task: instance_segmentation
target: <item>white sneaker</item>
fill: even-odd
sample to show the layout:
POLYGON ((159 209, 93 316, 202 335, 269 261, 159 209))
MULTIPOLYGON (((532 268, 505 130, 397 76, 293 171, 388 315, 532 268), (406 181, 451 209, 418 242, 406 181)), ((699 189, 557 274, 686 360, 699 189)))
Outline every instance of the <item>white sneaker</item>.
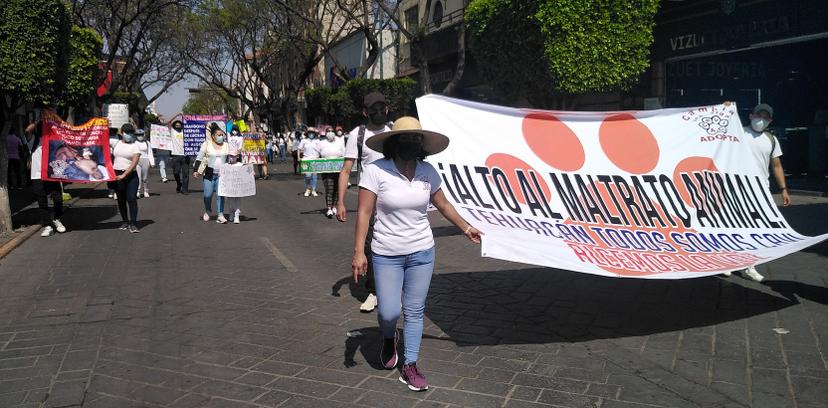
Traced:
POLYGON ((726 271, 728 272, 724 272, 720 275, 724 275, 722 276, 728 277, 732 276, 732 271, 726 271))
POLYGON ((117 200, 117 193, 113 193, 111 197, 115 200, 117 200))
POLYGON ((108 198, 114 198, 114 193, 109 193, 108 196, 108 198))
POLYGON ((306 189, 304 193, 304 197, 309 197, 310 195, 310 189, 306 189))
POLYGON ((317 197, 318 195, 318 194, 315 190, 311 192, 311 194, 313 197, 317 197))
POLYGON ((66 228, 61 222, 61 221, 56 219, 56 220, 53 221, 53 223, 57 232, 60 233, 64 233, 66 232, 66 228))
POLYGON ((234 214, 233 223, 236 224, 240 224, 240 217, 237 213, 235 216, 234 214))
POLYGON ((227 220, 222 212, 217 217, 217 218, 216 222, 220 224, 224 224, 228 221, 227 220))
POLYGON ((326 213, 326 217, 328 218, 332 218, 334 214, 335 213, 331 210, 333 209, 328 209, 326 213))
POLYGON ((742 271, 743 274, 750 279, 756 282, 761 282, 764 278, 756 269, 755 267, 751 266, 742 271))
POLYGON ((42 236, 40 237, 48 237, 54 234, 54 230, 52 226, 47 226, 45 227, 44 227, 40 235, 42 236))
POLYGON ((373 294, 369 294, 365 301, 361 304, 360 309, 360 311, 364 313, 368 313, 374 310, 377 306, 377 297, 373 294))
POLYGON ((202 217, 202 220, 206 222, 210 220, 210 216, 209 214, 205 212, 202 217))
POLYGON ((337 211, 336 207, 332 207, 331 210, 333 215, 337 215, 337 211))
POLYGON ((162 178, 161 181, 163 183, 167 183, 168 181, 168 179, 166 178, 162 178))
POLYGON ((144 192, 144 196, 145 198, 149 198, 150 197, 150 193, 147 191, 148 192, 144 192))

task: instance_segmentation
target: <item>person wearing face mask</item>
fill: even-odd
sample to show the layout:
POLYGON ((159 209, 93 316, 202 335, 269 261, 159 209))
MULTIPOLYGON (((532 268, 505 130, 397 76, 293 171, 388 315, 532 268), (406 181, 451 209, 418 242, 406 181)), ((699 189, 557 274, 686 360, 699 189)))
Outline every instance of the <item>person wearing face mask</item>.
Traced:
MULTIPOLYGON (((313 126, 307 129, 307 137, 300 142, 298 149, 298 157, 300 160, 307 159, 317 159, 320 157, 318 148, 317 131, 313 126)), ((307 197, 311 195, 315 197, 319 195, 316 190, 317 184, 317 173, 305 173, 304 177, 305 181, 306 189, 303 195, 307 197)))
POLYGON ((294 135, 291 136, 290 144, 290 148, 293 162, 293 170, 294 174, 299 174, 299 146, 303 138, 301 131, 296 131, 294 135))
MULTIPOLYGON (((191 157, 184 155, 183 147, 178 151, 175 149, 171 150, 171 160, 173 168, 174 178, 176 182, 176 193, 184 194, 185 195, 189 194, 189 187, 190 163, 191 157)), ((184 137, 182 136, 183 128, 183 121, 177 120, 171 123, 171 134, 175 140, 184 137)))
POLYGON ((435 154, 447 148, 450 140, 442 134, 423 130, 415 117, 403 117, 396 121, 392 131, 376 135, 366 141, 366 146, 375 151, 382 151, 384 157, 366 166, 361 174, 352 269, 355 282, 368 271, 368 262, 365 249, 370 220, 374 217, 375 223, 371 246, 378 305, 377 319, 383 337, 380 358, 383 369, 392 370, 402 361, 399 380, 415 392, 428 390, 427 380, 417 366, 419 348, 422 336, 425 304, 435 263, 435 243, 427 215, 429 203, 433 204, 443 216, 459 228, 471 242, 480 243, 481 233, 459 215, 443 194, 440 176, 432 165, 422 160, 428 155, 435 154), (398 337, 396 325, 402 311, 403 316, 404 358, 400 359, 397 350, 398 337))
MULTIPOLYGON (((382 153, 367 146, 366 142, 376 135, 391 130, 388 120, 389 107, 383 94, 379 92, 371 92, 364 97, 363 104, 363 116, 366 120, 365 124, 354 128, 347 137, 343 166, 338 179, 338 197, 336 207, 336 217, 341 222, 346 222, 347 218, 346 208, 344 204, 345 194, 350 183, 351 170, 356 162, 361 178, 361 169, 377 160, 382 159, 382 153)), ((373 221, 370 221, 365 247, 365 251, 368 255, 367 277, 364 281, 368 295, 360 306, 360 311, 366 313, 373 311, 377 305, 373 275, 373 268, 370 253, 373 228, 373 221)))
MULTIPOLYGON (((235 225, 240 223, 240 213, 241 197, 224 197, 228 209, 228 213, 232 217, 232 221, 235 225)), ((231 166, 243 166, 240 155, 240 150, 230 146, 227 158, 227 164, 231 166)))
MULTIPOLYGON (((338 186, 337 184, 339 173, 322 173, 321 175, 325 189, 325 198, 327 210, 326 215, 329 219, 333 218, 336 214, 336 207, 338 196, 337 190, 338 186)), ((325 138, 319 142, 318 147, 320 158, 343 158, 345 147, 337 138, 333 131, 330 128, 326 133, 325 138)))
POLYGON ((228 222, 223 213, 224 207, 224 198, 218 195, 219 168, 226 162, 226 158, 229 152, 229 145, 226 141, 226 134, 217 124, 213 123, 210 127, 207 138, 200 148, 196 158, 194 177, 203 177, 203 189, 204 211, 202 218, 207 223, 210 219, 212 198, 214 194, 216 195, 217 217, 216 222, 222 224, 228 222))
POLYGON ((136 145, 139 149, 141 156, 138 167, 137 172, 139 180, 139 186, 137 194, 137 198, 146 197, 150 197, 148 183, 149 185, 149 172, 150 168, 155 166, 155 163, 150 144, 146 137, 146 132, 142 129, 137 129, 135 132, 136 145))
POLYGON ((114 182, 110 182, 110 187, 115 190, 117 199, 118 207, 123 223, 119 229, 128 231, 132 233, 138 233, 137 221, 138 209, 137 199, 139 183, 137 172, 141 154, 140 148, 135 142, 135 128, 130 124, 124 124, 121 129, 122 139, 111 146, 111 152, 116 178, 114 182))
MULTIPOLYGON (((767 130, 773 119, 773 109, 768 103, 761 103, 754 107, 749 117, 751 123, 744 129, 753 156, 763 172, 762 180, 769 185, 770 170, 772 170, 776 182, 782 193, 783 206, 790 206, 790 198, 781 161, 782 151, 779 143, 775 136, 767 130)), ((757 282, 761 282, 764 278, 753 265, 741 271, 743 275, 757 282)), ((730 276, 732 272, 726 272, 724 276, 730 276)))

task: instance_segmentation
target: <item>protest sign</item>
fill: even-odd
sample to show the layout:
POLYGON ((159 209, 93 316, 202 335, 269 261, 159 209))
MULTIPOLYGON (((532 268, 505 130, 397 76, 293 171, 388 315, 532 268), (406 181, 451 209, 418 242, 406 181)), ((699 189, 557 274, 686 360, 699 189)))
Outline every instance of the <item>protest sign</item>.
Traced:
POLYGON ((106 116, 109 121, 108 127, 120 129, 122 125, 129 123, 129 110, 127 104, 105 104, 103 107, 103 115, 106 116))
POLYGON ((256 195, 255 172, 252 165, 235 166, 230 164, 226 164, 220 167, 220 173, 218 191, 218 196, 229 197, 244 197, 256 195))
POLYGON ((170 129, 170 133, 171 143, 170 150, 172 155, 180 156, 184 156, 184 139, 183 132, 176 131, 175 129, 170 129))
POLYGON ((264 134, 250 133, 242 133, 243 141, 241 151, 242 163, 249 164, 262 164, 266 162, 266 140, 264 134))
POLYGON ((167 150, 171 150, 173 142, 169 127, 165 126, 157 125, 152 124, 150 130, 150 135, 151 147, 156 149, 167 150))
POLYGON ((196 156, 201 145, 206 140, 208 129, 212 123, 216 123, 223 129, 225 126, 225 115, 183 115, 184 124, 183 133, 183 143, 184 155, 193 157, 196 156))
POLYGON ((45 111, 42 118, 42 147, 41 174, 43 180, 85 183, 89 182, 110 181, 115 177, 111 162, 109 143, 109 122, 107 118, 94 118, 80 126, 73 126, 63 121, 55 112, 45 111))
POLYGON ((302 159, 300 162, 300 171, 303 173, 340 173, 344 163, 344 158, 340 157, 340 158, 310 159, 302 159))
POLYGON ((424 129, 440 132, 452 139, 448 150, 428 158, 443 178, 442 189, 463 217, 484 233, 482 252, 484 256, 605 276, 671 279, 709 276, 767 262, 828 239, 828 234, 807 238, 792 229, 779 211, 770 193, 767 172, 755 158, 749 137, 741 126, 735 104, 632 112, 565 112, 515 109, 430 95, 417 99, 417 107, 424 129))

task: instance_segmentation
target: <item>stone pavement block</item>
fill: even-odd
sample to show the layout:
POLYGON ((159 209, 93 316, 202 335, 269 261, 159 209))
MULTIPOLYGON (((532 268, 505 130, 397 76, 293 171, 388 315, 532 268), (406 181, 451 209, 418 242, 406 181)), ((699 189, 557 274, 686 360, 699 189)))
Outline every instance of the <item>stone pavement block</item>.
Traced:
POLYGON ((39 346, 37 347, 0 351, 0 360, 23 357, 32 356, 46 355, 51 353, 53 346, 49 345, 44 346, 39 346))
POLYGON ((85 390, 87 385, 86 381, 75 381, 73 382, 57 383, 52 386, 45 404, 45 408, 54 408, 75 405, 79 405, 83 402, 85 390))
POLYGON ((296 375, 296 377, 302 378, 349 387, 355 387, 365 379, 364 375, 352 373, 344 371, 325 368, 309 367, 307 369, 296 375))
POLYGON ((427 399, 435 401, 449 403, 464 406, 482 408, 494 408, 501 407, 504 403, 504 399, 500 397, 455 390, 436 388, 428 395, 427 399))
POLYGON ((621 388, 620 386, 609 384, 594 383, 590 383, 588 388, 585 393, 589 395, 600 397, 604 398, 613 399, 617 398, 621 388))
POLYGON ((735 384, 724 382, 711 382, 710 388, 726 396, 735 402, 749 407, 749 399, 747 386, 739 384, 735 384))
POLYGON ((482 369, 481 367, 436 360, 426 358, 418 359, 418 367, 422 368, 425 373, 432 372, 436 372, 463 377, 475 378, 479 375, 482 369))
POLYGON ((574 408, 595 408, 599 407, 601 403, 601 399, 597 397, 591 396, 568 393, 550 390, 544 390, 539 397, 538 402, 574 408))
POLYGON ((513 400, 507 400, 504 406, 506 408, 546 408, 550 406, 544 403, 532 402, 520 400, 516 400, 512 399, 513 400))
POLYGON ((821 404, 828 404, 828 379, 824 379, 794 376, 790 378, 793 386, 795 399, 798 403, 818 405, 821 404))
POLYGON ((237 378, 246 373, 245 370, 224 366, 199 363, 193 363, 181 369, 183 372, 205 377, 210 378, 214 378, 224 380, 231 380, 237 378))
POLYGON ((36 389, 45 387, 48 388, 51 384, 51 378, 48 376, 42 376, 40 377, 24 378, 20 379, 6 380, 0 379, 0 395, 20 391, 36 389))
POLYGON ((601 407, 604 408, 647 408, 666 407, 666 405, 660 405, 642 404, 630 402, 614 400, 604 400, 601 407))
POLYGON ((129 381, 123 379, 110 377, 101 375, 93 375, 89 384, 88 391, 91 394, 100 393, 127 398, 131 395, 133 391, 144 386, 143 384, 129 381))
POLYGON ((0 406, 5 407, 9 407, 17 405, 23 403, 28 395, 28 391, 20 391, 0 394, 0 406))
POLYGON ((288 376, 292 376, 307 368, 307 366, 280 361, 270 360, 266 360, 250 368, 253 370, 273 374, 288 376))
POLYGON ((12 358, 4 359, 0 360, 0 372, 5 369, 16 368, 33 367, 37 361, 37 357, 21 357, 17 358, 12 358))
POLYGON ((554 373, 555 377, 565 378, 585 381, 602 383, 606 381, 609 375, 610 374, 602 370, 593 370, 570 367, 561 367, 554 373))
POLYGON ((71 352, 67 353, 61 366, 61 371, 70 371, 88 369, 92 368, 97 355, 97 351, 79 351, 75 352, 71 352))
POLYGON ((130 396, 137 401, 147 402, 160 405, 168 405, 181 398, 188 392, 175 390, 168 388, 153 386, 144 386, 133 391, 130 396))
POLYGON ((215 380, 209 380, 194 388, 192 392, 236 400, 251 401, 264 394, 267 390, 263 388, 250 385, 241 384, 215 380))
POLYGON ((746 383, 747 367, 740 361, 735 361, 716 358, 712 360, 712 377, 713 381, 718 381, 745 385, 746 383))
POLYGON ((234 380, 234 382, 251 385, 258 386, 264 386, 273 381, 278 376, 274 375, 255 371, 246 374, 234 380))
POLYGON ((785 368, 785 365, 782 354, 778 347, 774 348, 753 347, 752 344, 750 350, 751 362, 751 366, 761 368, 768 368, 781 369, 785 368))
POLYGON ((421 396, 422 393, 409 392, 410 397, 384 393, 373 391, 368 391, 356 404, 356 405, 368 407, 390 407, 409 408, 417 406, 420 401, 417 397, 421 396))
POLYGON ((234 401, 216 397, 214 397, 207 401, 202 407, 207 408, 253 408, 258 406, 251 403, 236 401, 234 401))
POLYGON ((152 404, 147 402, 129 400, 107 395, 98 394, 96 395, 91 395, 82 407, 87 408, 148 408, 161 407, 161 405, 152 404))
POLYGON ((790 396, 783 393, 766 393, 754 391, 752 394, 751 407, 754 408, 786 408, 795 407, 793 399, 790 396))
POLYGON ((334 394, 328 398, 335 401, 339 401, 347 403, 353 403, 360 399, 364 395, 366 394, 364 390, 353 388, 343 387, 338 391, 334 394))
POLYGON ((291 377, 279 377, 267 386, 274 389, 294 394, 299 394, 319 398, 327 398, 339 390, 340 386, 321 382, 291 377))
POLYGON ((589 383, 582 381, 576 380, 535 375, 523 373, 518 373, 512 382, 517 385, 521 385, 539 388, 543 388, 574 393, 582 393, 586 391, 589 383))
POLYGON ((513 388, 511 384, 475 379, 463 378, 455 388, 458 390, 474 392, 485 394, 489 394, 502 397, 506 397, 513 388))

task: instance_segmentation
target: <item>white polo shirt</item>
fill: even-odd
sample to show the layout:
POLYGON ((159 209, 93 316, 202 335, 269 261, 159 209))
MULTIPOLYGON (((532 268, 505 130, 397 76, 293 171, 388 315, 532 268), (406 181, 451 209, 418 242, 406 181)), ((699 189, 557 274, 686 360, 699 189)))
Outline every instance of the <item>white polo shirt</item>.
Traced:
POLYGON ((374 232, 371 250, 376 254, 388 256, 405 255, 428 249, 434 246, 432 231, 427 216, 427 209, 432 195, 440 189, 441 183, 440 176, 431 164, 418 160, 414 178, 410 181, 399 172, 391 159, 380 159, 366 166, 361 176, 359 186, 377 194, 374 232))

